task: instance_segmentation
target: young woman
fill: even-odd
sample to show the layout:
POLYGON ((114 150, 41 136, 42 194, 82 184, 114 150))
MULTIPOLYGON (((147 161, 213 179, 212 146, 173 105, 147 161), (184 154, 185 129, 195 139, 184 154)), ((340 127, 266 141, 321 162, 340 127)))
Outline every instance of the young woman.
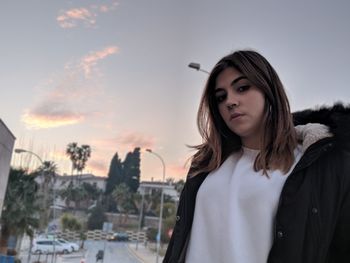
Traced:
POLYGON ((337 104, 330 108, 323 108, 291 114, 288 100, 281 82, 276 72, 266 59, 257 52, 245 50, 235 52, 221 59, 211 72, 202 97, 198 113, 198 127, 204 143, 196 147, 197 151, 193 158, 187 180, 181 195, 174 230, 163 262, 176 263, 182 262, 195 263, 303 263, 350 262, 350 108, 337 104))

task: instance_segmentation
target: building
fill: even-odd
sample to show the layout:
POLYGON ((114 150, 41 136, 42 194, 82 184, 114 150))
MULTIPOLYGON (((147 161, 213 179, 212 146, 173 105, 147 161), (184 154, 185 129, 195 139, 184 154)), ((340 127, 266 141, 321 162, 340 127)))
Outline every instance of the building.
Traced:
POLYGON ((55 204, 55 209, 60 210, 64 209, 66 208, 66 204, 64 200, 57 194, 60 190, 67 188, 70 183, 72 183, 74 187, 78 187, 76 186, 81 185, 84 183, 88 183, 92 185, 95 185, 96 187, 104 192, 106 187, 106 178, 93 175, 94 174, 69 175, 63 174, 65 175, 60 175, 56 174, 56 179, 54 183, 54 188, 55 192, 56 192, 55 204))
POLYGON ((73 186, 77 186, 82 184, 84 183, 88 183, 92 185, 95 185, 96 187, 104 192, 106 187, 106 177, 100 177, 89 173, 90 174, 73 175, 69 175, 63 174, 65 175, 59 175, 56 177, 55 188, 57 190, 66 188, 69 184, 71 181, 73 184, 73 186))
POLYGON ((7 127, 1 119, 0 120, 0 217, 6 192, 8 179, 10 168, 10 164, 13 150, 14 144, 16 138, 15 137, 12 133, 7 127))
POLYGON ((178 202, 179 198, 179 194, 175 188, 175 186, 170 183, 157 182, 153 181, 143 181, 142 183, 141 181, 138 190, 138 191, 141 195, 143 194, 147 195, 152 193, 153 190, 158 189, 164 189, 164 194, 170 196, 174 201, 178 202))

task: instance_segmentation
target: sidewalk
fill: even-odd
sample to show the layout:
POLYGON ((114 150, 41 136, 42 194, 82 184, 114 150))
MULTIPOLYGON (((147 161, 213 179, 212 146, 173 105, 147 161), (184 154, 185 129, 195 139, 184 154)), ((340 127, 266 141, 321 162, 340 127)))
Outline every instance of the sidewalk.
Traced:
MULTIPOLYGON (((156 263, 156 253, 151 251, 148 247, 145 247, 143 243, 139 243, 138 246, 138 250, 136 250, 136 243, 129 243, 128 246, 129 249, 132 254, 136 256, 141 263, 156 263)), ((163 259, 163 257, 159 256, 159 260, 158 263, 161 263, 163 259)))

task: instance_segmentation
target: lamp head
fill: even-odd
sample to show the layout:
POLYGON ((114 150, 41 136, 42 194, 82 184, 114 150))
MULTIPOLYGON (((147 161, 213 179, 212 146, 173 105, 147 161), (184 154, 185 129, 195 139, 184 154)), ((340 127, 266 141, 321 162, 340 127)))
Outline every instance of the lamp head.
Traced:
POLYGON ((21 153, 28 152, 26 150, 17 148, 15 149, 15 153, 21 153))
POLYGON ((198 70, 200 69, 200 64, 199 63, 195 63, 191 62, 188 66, 188 67, 198 70))

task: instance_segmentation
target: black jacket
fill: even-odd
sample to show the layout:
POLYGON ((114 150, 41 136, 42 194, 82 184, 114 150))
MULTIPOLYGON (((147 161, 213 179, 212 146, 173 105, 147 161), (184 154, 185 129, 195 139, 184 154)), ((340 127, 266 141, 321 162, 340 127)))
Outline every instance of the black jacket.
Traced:
MULTIPOLYGON (((330 108, 322 108, 318 110, 308 110, 293 114, 295 125, 304 125, 310 123, 319 123, 328 126, 333 136, 320 138, 317 130, 306 129, 305 140, 311 142, 301 159, 287 179, 283 187, 275 219, 274 232, 274 241, 267 262, 274 263, 350 263, 350 108, 338 104, 330 108)), ((188 179, 181 194, 174 230, 163 263, 175 263, 185 262, 185 256, 194 215, 196 193, 207 175, 204 173, 188 179)))

